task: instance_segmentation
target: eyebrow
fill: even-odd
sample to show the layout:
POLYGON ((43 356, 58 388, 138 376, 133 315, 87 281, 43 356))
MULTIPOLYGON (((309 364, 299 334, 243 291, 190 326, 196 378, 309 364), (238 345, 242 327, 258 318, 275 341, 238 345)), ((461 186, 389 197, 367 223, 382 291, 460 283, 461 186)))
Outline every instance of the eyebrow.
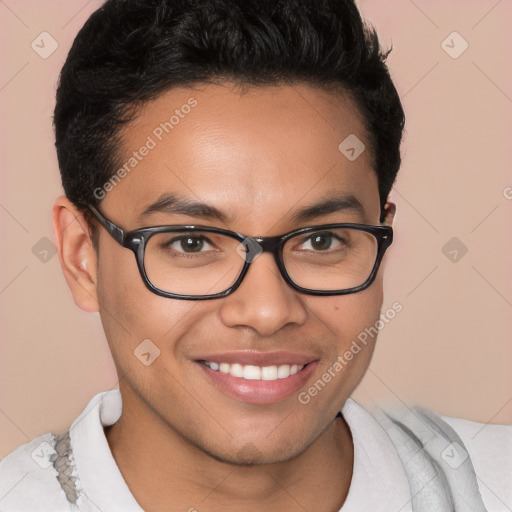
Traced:
MULTIPOLYGON (((229 221, 228 215, 216 208, 203 202, 196 202, 184 197, 174 194, 162 194, 155 202, 150 205, 139 215, 138 220, 143 221, 145 217, 153 213, 179 214, 209 220, 213 219, 226 223, 229 221)), ((311 205, 305 207, 295 212, 291 217, 292 221, 298 223, 312 220, 317 217, 334 213, 345 212, 352 212, 364 216, 365 212, 363 205, 353 194, 340 194, 332 197, 325 198, 311 205)))
POLYGON ((329 197, 295 212, 292 217, 293 221, 298 223, 308 221, 320 216, 329 214, 342 212, 355 213, 359 214, 364 217, 366 212, 361 202, 352 194, 341 194, 329 197))
POLYGON ((228 219, 227 215, 214 207, 201 202, 196 202, 186 198, 173 194, 163 194, 159 199, 150 205, 139 215, 138 220, 141 221, 147 216, 153 213, 180 214, 192 217, 202 218, 207 220, 214 219, 226 223, 228 219))

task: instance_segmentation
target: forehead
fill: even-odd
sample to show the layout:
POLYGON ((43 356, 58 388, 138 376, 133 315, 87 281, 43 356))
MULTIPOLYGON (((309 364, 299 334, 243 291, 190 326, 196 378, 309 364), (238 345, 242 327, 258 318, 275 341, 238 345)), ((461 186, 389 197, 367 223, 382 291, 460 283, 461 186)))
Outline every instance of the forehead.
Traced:
POLYGON ((132 220, 162 195, 168 193, 210 205, 223 212, 240 229, 249 229, 255 224, 267 226, 282 218, 283 223, 292 218, 295 209, 300 209, 330 195, 353 194, 362 204, 368 218, 358 220, 362 222, 376 221, 379 213, 378 187, 363 121, 353 101, 345 94, 333 94, 306 85, 254 87, 243 93, 232 84, 203 85, 192 88, 173 88, 143 106, 134 120, 125 127, 122 133, 121 161, 125 164, 126 176, 103 200, 110 212, 120 208, 133 215, 132 220))

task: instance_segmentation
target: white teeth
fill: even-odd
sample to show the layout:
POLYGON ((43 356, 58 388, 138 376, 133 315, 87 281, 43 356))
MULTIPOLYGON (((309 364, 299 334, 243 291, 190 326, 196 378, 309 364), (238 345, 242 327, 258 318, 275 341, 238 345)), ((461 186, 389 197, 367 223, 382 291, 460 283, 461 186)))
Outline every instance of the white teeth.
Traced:
POLYGON ((279 379, 284 378, 286 378, 290 376, 290 365, 282 365, 278 367, 278 377, 279 379))
POLYGON ((261 368, 257 366, 246 365, 243 369, 243 377, 244 379, 253 380, 261 380, 261 368))
POLYGON ((266 366, 268 367, 263 367, 261 370, 261 376, 262 380, 276 380, 278 377, 278 373, 277 366, 266 366))
POLYGON ((269 381, 287 378, 301 370, 305 365, 275 365, 263 367, 252 365, 243 365, 236 363, 232 364, 226 363, 220 363, 204 361, 204 364, 213 370, 236 377, 248 380, 264 380, 269 381))
POLYGON ((240 364, 234 363, 236 364, 232 364, 230 368, 230 374, 235 377, 244 377, 244 373, 243 366, 240 364))

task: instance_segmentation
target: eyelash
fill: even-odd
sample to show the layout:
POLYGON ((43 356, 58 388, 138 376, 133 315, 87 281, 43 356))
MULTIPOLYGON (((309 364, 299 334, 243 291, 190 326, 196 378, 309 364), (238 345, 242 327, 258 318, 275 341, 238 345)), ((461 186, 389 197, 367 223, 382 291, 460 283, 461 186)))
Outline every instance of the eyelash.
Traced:
POLYGON ((214 245, 212 241, 208 238, 203 235, 199 235, 195 236, 192 234, 185 234, 172 238, 166 242, 161 244, 162 249, 169 250, 173 252, 175 257, 193 258, 197 257, 201 254, 205 253, 202 251, 198 253, 188 253, 184 251, 180 251, 176 250, 171 247, 174 243, 179 243, 179 242, 188 238, 197 239, 202 241, 213 247, 214 245))
MULTIPOLYGON (((348 245, 348 241, 329 231, 324 231, 326 232, 315 232, 304 237, 298 245, 300 246, 310 241, 316 236, 321 235, 325 236, 329 236, 334 240, 339 242, 344 245, 348 245)), ((320 251, 318 252, 322 252, 324 251, 320 251)))

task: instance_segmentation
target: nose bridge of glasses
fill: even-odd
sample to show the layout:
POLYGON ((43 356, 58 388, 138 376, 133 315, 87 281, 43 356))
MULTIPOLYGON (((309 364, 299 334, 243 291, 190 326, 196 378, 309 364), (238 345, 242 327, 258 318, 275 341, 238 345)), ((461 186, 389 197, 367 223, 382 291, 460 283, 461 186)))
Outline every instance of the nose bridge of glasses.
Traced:
POLYGON ((277 256, 277 250, 281 237, 277 236, 273 237, 255 237, 247 236, 241 243, 244 252, 243 254, 244 258, 247 263, 252 263, 258 256, 264 252, 270 252, 277 256))

